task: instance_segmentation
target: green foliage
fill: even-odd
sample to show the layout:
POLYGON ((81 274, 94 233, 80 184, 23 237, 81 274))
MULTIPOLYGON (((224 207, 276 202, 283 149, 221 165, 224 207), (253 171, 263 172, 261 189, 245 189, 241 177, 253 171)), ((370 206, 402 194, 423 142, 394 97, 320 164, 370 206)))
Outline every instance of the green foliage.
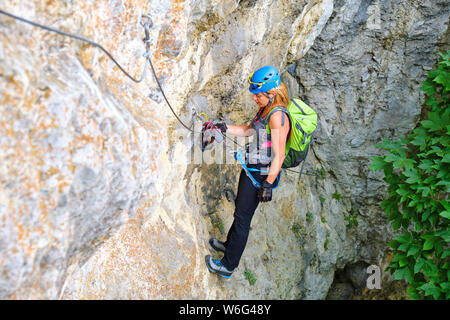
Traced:
POLYGON ((357 227, 358 225, 357 217, 358 215, 354 210, 352 207, 350 213, 347 217, 343 218, 348 222, 346 226, 350 228, 354 226, 357 227))
POLYGON ((306 219, 309 224, 313 219, 313 216, 311 212, 309 211, 307 211, 306 214, 306 219))
POLYGON ((340 200, 342 197, 342 195, 338 193, 337 189, 332 195, 332 198, 338 200, 340 200))
POLYGON ((252 270, 246 269, 244 273, 245 277, 248 281, 250 285, 254 285, 257 279, 254 274, 250 271, 252 270))
POLYGON ((322 205, 323 203, 324 205, 325 200, 326 200, 324 196, 323 195, 319 195, 319 199, 322 205))
POLYGON ((326 174, 324 169, 322 167, 321 169, 317 169, 315 170, 316 172, 316 177, 317 175, 320 179, 324 179, 326 174))
POLYGON ((291 229, 294 234, 297 238, 301 237, 302 229, 301 225, 300 225, 297 223, 293 223, 292 227, 291 229))
POLYGON ((450 237, 450 204, 448 200, 450 189, 450 110, 449 106, 450 92, 450 50, 445 54, 440 54, 443 59, 439 64, 438 69, 430 71, 421 88, 425 93, 428 115, 411 134, 397 141, 383 140, 377 147, 389 151, 385 157, 373 157, 371 167, 373 171, 383 170, 388 187, 389 196, 381 203, 394 229, 404 232, 388 243, 394 252, 394 258, 387 268, 396 280, 406 279, 409 285, 408 294, 413 299, 450 299, 450 251, 449 247, 450 237))
POLYGON ((326 238, 324 242, 324 250, 326 251, 328 250, 329 238, 330 235, 328 231, 327 230, 326 237, 326 238))
POLYGON ((212 219, 212 221, 213 225, 217 227, 222 235, 224 232, 224 225, 221 219, 213 216, 211 219, 212 219))

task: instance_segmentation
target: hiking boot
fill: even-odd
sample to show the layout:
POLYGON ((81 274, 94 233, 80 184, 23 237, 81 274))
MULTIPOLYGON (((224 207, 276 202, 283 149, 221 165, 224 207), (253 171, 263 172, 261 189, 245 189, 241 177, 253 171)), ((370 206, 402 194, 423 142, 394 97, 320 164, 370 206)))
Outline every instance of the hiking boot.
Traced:
POLYGON ((226 248, 223 242, 222 242, 215 238, 211 238, 209 241, 210 246, 216 251, 220 251, 224 253, 225 253, 226 248))
POLYGON ((205 260, 207 267, 211 272, 215 273, 224 278, 229 279, 231 276, 234 270, 229 270, 223 265, 221 261, 213 259, 210 255, 206 255, 208 256, 205 256, 205 260))

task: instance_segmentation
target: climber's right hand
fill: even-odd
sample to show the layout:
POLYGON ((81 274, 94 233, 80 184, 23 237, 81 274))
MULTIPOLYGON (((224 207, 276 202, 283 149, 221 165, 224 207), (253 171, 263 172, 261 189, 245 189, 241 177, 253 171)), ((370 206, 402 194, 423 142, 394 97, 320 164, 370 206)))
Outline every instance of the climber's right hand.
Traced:
POLYGON ((207 129, 212 129, 213 123, 209 121, 205 122, 202 125, 202 131, 209 130, 207 129))

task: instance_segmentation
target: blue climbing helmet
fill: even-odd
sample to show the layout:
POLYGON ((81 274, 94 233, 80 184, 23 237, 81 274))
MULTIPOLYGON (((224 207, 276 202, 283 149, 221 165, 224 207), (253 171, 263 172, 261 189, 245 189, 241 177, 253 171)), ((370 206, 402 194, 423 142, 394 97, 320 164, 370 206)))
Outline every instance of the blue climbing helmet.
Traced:
POLYGON ((266 66, 259 69, 253 73, 248 77, 249 85, 250 83, 249 90, 252 94, 257 94, 262 92, 266 92, 275 87, 279 86, 281 82, 280 78, 279 73, 274 67, 270 66, 266 66))

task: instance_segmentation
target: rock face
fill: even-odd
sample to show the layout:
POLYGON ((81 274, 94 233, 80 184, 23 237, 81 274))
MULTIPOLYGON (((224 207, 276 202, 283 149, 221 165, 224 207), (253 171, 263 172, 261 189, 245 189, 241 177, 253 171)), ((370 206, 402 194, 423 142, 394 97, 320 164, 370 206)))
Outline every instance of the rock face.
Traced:
MULTIPOLYGON (((153 19, 151 57, 167 98, 182 121, 198 132, 201 121, 196 120, 191 110, 234 124, 247 124, 258 110, 248 92, 247 76, 257 68, 269 64, 281 69, 292 96, 299 96, 309 103, 319 114, 319 126, 300 183, 296 172, 285 172, 272 202, 258 206, 244 255, 231 280, 224 281, 206 271, 204 256, 209 253, 207 242, 210 236, 224 238, 231 224, 240 168, 229 156, 231 142, 201 154, 198 134, 189 132, 174 118, 149 71, 143 83, 133 83, 99 49, 0 15, 0 299, 325 299, 333 282, 335 271, 351 265, 383 265, 387 241, 393 234, 378 204, 386 189, 380 175, 369 172, 370 158, 381 152, 373 146, 384 137, 392 138, 410 131, 418 120, 423 99, 419 89, 427 71, 435 65, 437 49, 448 46, 449 1, 287 0, 108 1, 57 3, 12 1, 2 4, 2 10, 94 40, 107 49, 127 71, 138 77, 145 66, 142 15, 147 14, 153 19), (251 286, 243 272, 250 271, 258 280, 251 286)), ((348 275, 359 287, 363 281, 361 267, 348 275)), ((350 297, 343 284, 343 296, 350 297)))

